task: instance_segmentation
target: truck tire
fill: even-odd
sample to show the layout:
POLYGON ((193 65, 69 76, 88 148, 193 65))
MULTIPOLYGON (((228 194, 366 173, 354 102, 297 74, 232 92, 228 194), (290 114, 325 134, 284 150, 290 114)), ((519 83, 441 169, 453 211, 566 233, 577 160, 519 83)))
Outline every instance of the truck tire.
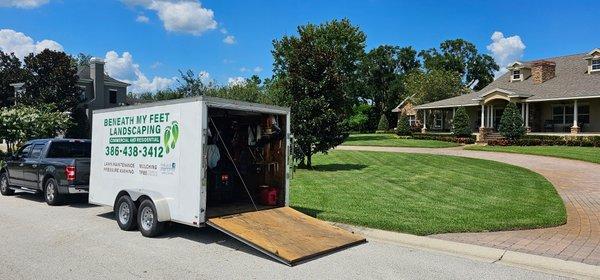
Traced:
POLYGON ((137 207, 134 202, 129 195, 122 195, 117 201, 114 207, 115 217, 120 228, 125 231, 131 231, 137 229, 137 207))
POLYGON ((48 205, 53 206, 60 205, 63 201, 63 195, 60 194, 58 190, 58 186, 56 180, 53 178, 49 178, 45 183, 43 191, 43 193, 45 200, 48 205))
POLYGON ((0 193, 4 196, 9 196, 14 194, 14 190, 10 189, 8 178, 8 176, 6 172, 4 172, 0 174, 0 193))
POLYGON ((146 237, 154 237, 159 236, 163 232, 165 224, 158 221, 158 217, 155 205, 150 199, 144 199, 139 207, 137 218, 139 229, 142 235, 146 237))

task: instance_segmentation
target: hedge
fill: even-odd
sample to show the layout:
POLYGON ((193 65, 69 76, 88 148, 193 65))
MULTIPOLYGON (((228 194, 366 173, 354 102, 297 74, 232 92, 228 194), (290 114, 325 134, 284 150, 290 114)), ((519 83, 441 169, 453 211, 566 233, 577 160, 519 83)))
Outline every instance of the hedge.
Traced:
POLYGON ((556 136, 534 135, 528 135, 516 140, 510 140, 506 139, 492 140, 488 141, 488 145, 493 146, 571 146, 594 147, 600 147, 600 136, 556 136))
POLYGON ((449 142, 453 142, 461 144, 474 144, 476 140, 476 137, 472 135, 467 137, 457 137, 453 135, 443 135, 429 134, 417 133, 413 133, 412 137, 413 139, 426 140, 433 140, 449 142))

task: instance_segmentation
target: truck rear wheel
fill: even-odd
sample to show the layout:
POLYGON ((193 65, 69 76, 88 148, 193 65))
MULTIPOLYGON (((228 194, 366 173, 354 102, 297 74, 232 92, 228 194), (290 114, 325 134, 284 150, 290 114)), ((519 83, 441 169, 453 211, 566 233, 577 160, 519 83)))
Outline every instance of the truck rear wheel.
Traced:
POLYGON ((155 205, 149 198, 141 202, 138 212, 137 220, 138 220, 139 229, 143 236, 148 237, 155 237, 159 235, 163 232, 165 225, 164 223, 158 221, 158 217, 155 205))
POLYGON ((14 190, 10 189, 8 180, 8 176, 6 172, 0 174, 0 193, 4 196, 14 195, 14 190))
POLYGON ((59 205, 62 203, 63 197, 59 192, 56 180, 53 178, 48 178, 45 184, 44 191, 44 197, 47 204, 53 206, 59 205))
POLYGON ((136 220, 137 212, 137 208, 134 202, 129 195, 122 195, 117 201, 114 208, 115 217, 120 228, 125 231, 131 231, 137 228, 137 224, 137 218, 136 220))

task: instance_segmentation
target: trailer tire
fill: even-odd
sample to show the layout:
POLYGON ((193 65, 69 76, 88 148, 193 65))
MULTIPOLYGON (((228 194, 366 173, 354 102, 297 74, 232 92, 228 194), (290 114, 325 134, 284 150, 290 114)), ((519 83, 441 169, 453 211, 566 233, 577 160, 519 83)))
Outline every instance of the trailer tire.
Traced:
POLYGON ((43 195, 47 204, 51 206, 55 206, 61 204, 63 200, 63 195, 60 194, 58 190, 57 182, 54 178, 50 178, 48 179, 47 179, 44 185, 43 191, 43 195))
POLYGON ((138 210, 136 205, 129 195, 121 195, 117 201, 114 207, 115 218, 121 230, 127 231, 131 231, 136 229, 138 224, 137 223, 137 212, 138 210))
POLYGON ((164 230, 165 224, 158 221, 158 215, 154 203, 149 199, 144 199, 139 206, 137 218, 139 229, 142 235, 146 237, 155 237, 160 235, 164 230))
POLYGON ((6 172, 2 172, 1 174, 0 172, 0 193, 4 196, 9 196, 14 194, 14 190, 10 189, 8 178, 8 176, 6 172))

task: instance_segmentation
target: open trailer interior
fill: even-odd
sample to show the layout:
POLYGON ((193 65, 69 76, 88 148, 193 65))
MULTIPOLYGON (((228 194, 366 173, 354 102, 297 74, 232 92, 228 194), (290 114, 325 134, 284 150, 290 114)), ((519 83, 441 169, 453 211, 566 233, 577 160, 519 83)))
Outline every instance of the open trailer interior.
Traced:
POLYGON ((207 205, 206 212, 207 218, 211 218, 285 206, 286 196, 286 115, 280 115, 248 111, 213 108, 208 108, 207 159, 206 177, 207 183, 207 205))

